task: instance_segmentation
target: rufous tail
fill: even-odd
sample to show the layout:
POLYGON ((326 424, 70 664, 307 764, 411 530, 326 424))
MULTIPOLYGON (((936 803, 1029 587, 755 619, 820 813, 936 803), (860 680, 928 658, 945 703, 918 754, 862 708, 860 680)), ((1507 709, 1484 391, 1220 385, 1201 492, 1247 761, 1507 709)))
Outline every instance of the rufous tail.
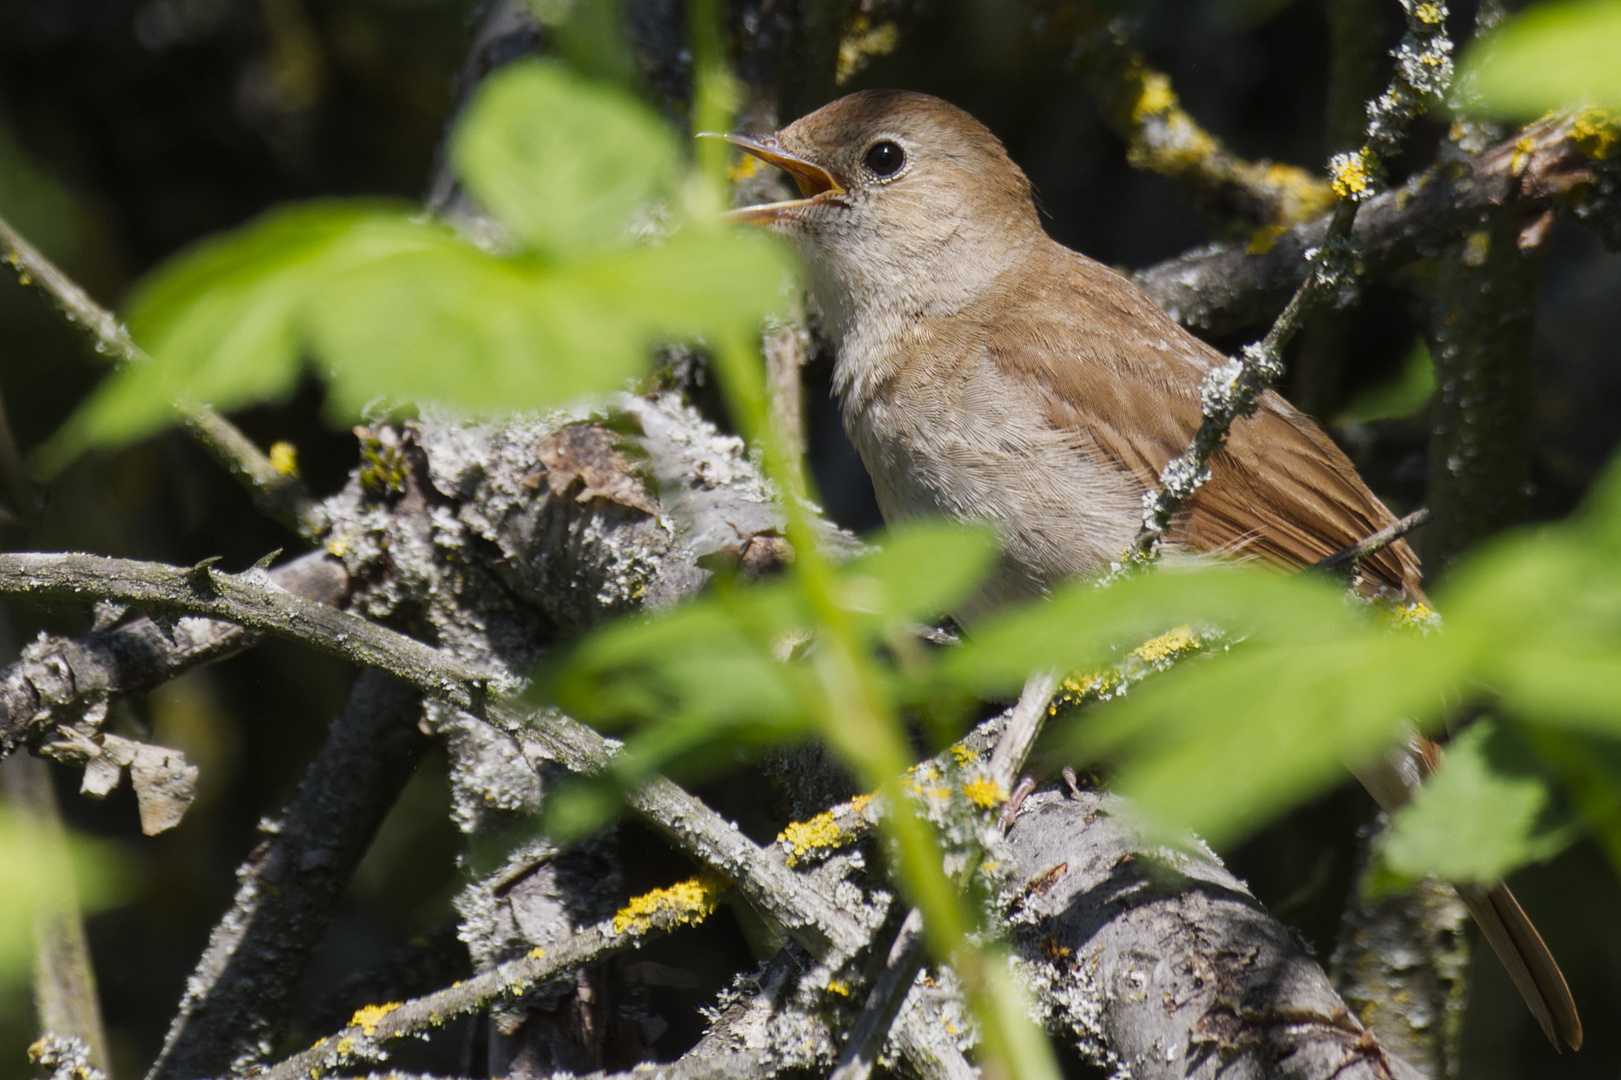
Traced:
MULTIPOLYGON (((1581 1021, 1566 981, 1547 946, 1505 883, 1499 882, 1492 886, 1453 883, 1456 891, 1503 965, 1545 1034, 1556 1049, 1562 1049, 1562 1043, 1579 1050, 1584 1039, 1581 1021)), ((1437 744, 1415 733, 1404 750, 1372 764, 1352 769, 1387 814, 1407 803, 1419 783, 1438 765, 1442 754, 1437 744)))
POLYGON ((1500 882, 1490 888, 1474 885, 1456 885, 1458 894, 1506 969, 1525 1002, 1556 1049, 1561 1049, 1561 1041, 1572 1049, 1580 1049, 1583 1041, 1582 1024, 1567 983, 1550 951, 1506 884, 1500 882))

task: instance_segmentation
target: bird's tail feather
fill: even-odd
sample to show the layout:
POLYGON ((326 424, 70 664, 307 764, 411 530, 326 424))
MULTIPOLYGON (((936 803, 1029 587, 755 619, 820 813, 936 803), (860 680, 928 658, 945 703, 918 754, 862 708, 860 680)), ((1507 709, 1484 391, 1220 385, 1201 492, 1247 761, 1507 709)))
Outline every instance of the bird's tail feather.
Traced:
POLYGON ((1557 1048, 1561 1048, 1561 1041, 1572 1049, 1579 1049, 1583 1041, 1582 1024, 1568 985, 1550 951, 1506 884, 1500 882, 1488 888, 1478 885, 1457 885, 1457 892, 1509 974, 1513 982, 1550 1041, 1557 1048))

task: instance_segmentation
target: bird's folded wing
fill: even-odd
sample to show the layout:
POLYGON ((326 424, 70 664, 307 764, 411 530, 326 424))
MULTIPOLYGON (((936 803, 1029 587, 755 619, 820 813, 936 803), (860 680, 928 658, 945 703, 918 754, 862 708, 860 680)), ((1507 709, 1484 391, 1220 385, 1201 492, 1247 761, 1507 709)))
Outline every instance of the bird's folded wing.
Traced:
MULTIPOLYGON (((1075 432, 1085 450, 1128 471, 1146 491, 1155 489, 1166 462, 1186 449, 1201 420, 1200 385, 1207 370, 1225 359, 1174 322, 1121 275, 1057 246, 1041 294, 1024 303, 1000 304, 1000 316, 986 321, 983 348, 1006 376, 1025 382, 1040 399, 1051 424, 1075 432)), ((1225 446, 1210 459, 1211 477, 1172 523, 1171 540, 1195 551, 1226 553, 1296 567, 1313 564, 1387 526, 1395 519, 1359 478, 1352 464, 1316 424, 1270 391, 1255 416, 1235 422, 1225 446)), ((1421 597, 1419 563, 1406 544, 1398 542, 1364 561, 1361 573, 1368 585, 1421 597)))

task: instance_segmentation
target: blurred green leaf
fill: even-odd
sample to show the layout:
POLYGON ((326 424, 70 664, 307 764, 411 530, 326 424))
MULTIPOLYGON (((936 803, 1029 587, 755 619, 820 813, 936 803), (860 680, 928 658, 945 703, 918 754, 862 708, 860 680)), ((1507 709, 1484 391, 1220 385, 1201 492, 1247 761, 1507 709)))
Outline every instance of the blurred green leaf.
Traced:
MULTIPOLYGON (((339 422, 353 420, 370 402, 441 401, 483 414, 558 406, 578 397, 621 389, 646 367, 653 344, 674 339, 750 334, 784 298, 790 263, 777 239, 762 232, 689 224, 658 243, 589 253, 622 235, 623 220, 664 176, 617 185, 545 175, 553 189, 540 198, 519 162, 496 153, 537 135, 532 123, 500 144, 498 126, 526 114, 510 103, 481 119, 486 158, 481 178, 511 182, 494 197, 499 209, 529 215, 526 226, 537 236, 561 222, 601 221, 617 215, 612 236, 590 233, 595 224, 546 236, 578 257, 559 265, 533 255, 493 256, 445 228, 375 204, 313 204, 277 212, 182 254, 145 282, 131 304, 130 329, 152 359, 114 372, 36 457, 47 473, 90 446, 136 439, 173 421, 172 402, 211 405, 222 411, 288 396, 310 351, 332 388, 327 403, 339 422)), ((598 114, 633 109, 640 125, 670 141, 656 117, 616 92, 591 88, 578 103, 570 97, 540 103, 575 117, 551 130, 550 153, 613 171, 619 151, 642 156, 632 137, 598 114)), ((575 84, 544 65, 511 72, 520 105, 527 87, 575 84)))
POLYGON ((1216 845, 1233 841, 1295 803, 1306 800, 1344 780, 1347 764, 1369 760, 1398 741, 1409 719, 1430 727, 1438 723, 1463 673, 1459 654, 1442 638, 1419 639, 1391 632, 1352 631, 1339 637, 1305 644, 1242 642, 1227 654, 1194 660, 1146 682, 1082 720, 1076 744, 1090 757, 1106 755, 1119 763, 1115 789, 1134 799, 1147 817, 1168 825, 1191 826, 1216 845))
POLYGON ((59 832, 42 827, 0 805, 0 986, 28 978, 34 951, 34 920, 57 911, 93 911, 107 906, 116 899, 129 875, 126 866, 112 847, 69 834, 64 845, 59 832))
POLYGON ((557 62, 535 61, 516 62, 486 81, 471 102, 454 138, 452 153, 461 178, 483 206, 510 227, 522 243, 532 251, 551 258, 575 258, 629 243, 632 216, 674 181, 680 157, 673 136, 659 118, 625 90, 578 76, 557 62))
POLYGON ((1169 566, 1101 588, 1088 580, 1062 585, 1051 597, 998 613, 975 626, 968 642, 942 660, 942 674, 959 687, 988 695, 1003 695, 1017 690, 1030 672, 1047 669, 1078 674, 1119 659, 1124 652, 1157 635, 1184 624, 1218 626, 1228 634, 1262 640, 1310 640, 1332 637, 1369 622, 1367 614, 1346 602, 1336 584, 1324 578, 1283 575, 1228 565, 1191 570, 1169 566))
POLYGON ((1521 865, 1549 857, 1565 847, 1574 838, 1569 815, 1554 812, 1546 781, 1535 767, 1530 747, 1508 727, 1487 719, 1474 724, 1449 744, 1442 767, 1419 789, 1411 803, 1396 814, 1381 853, 1386 867, 1411 880, 1432 874, 1447 881, 1493 883, 1521 865))
POLYGON ((63 262, 71 259, 76 249, 80 231, 79 213, 71 193, 40 167, 19 144, 5 125, 0 123, 0 212, 12 226, 31 239, 37 248, 56 261, 63 262))
POLYGON ((625 39, 622 4, 615 0, 529 0, 528 6, 546 31, 548 51, 562 58, 572 70, 586 76, 626 86, 632 85, 637 76, 635 59, 625 39))
POLYGON ((949 613, 982 582, 998 555, 993 533, 988 530, 941 520, 929 520, 902 525, 875 538, 875 550, 857 559, 840 571, 846 606, 856 613, 875 615, 884 623, 894 624, 939 618, 949 613))
POLYGON ((343 273, 367 263, 450 240, 447 230, 408 221, 401 210, 368 203, 316 203, 271 212, 243 229, 204 241, 175 258, 138 287, 127 310, 131 333, 153 359, 148 363, 126 365, 113 372, 37 455, 39 467, 50 472, 93 443, 115 443, 136 439, 174 422, 173 402, 205 403, 226 410, 258 401, 282 399, 295 387, 300 368, 305 313, 343 273))
POLYGON ((1532 117, 1552 109, 1588 104, 1615 107, 1621 104, 1621 0, 1575 0, 1532 6, 1469 47, 1460 66, 1460 77, 1471 80, 1482 108, 1501 116, 1532 117))

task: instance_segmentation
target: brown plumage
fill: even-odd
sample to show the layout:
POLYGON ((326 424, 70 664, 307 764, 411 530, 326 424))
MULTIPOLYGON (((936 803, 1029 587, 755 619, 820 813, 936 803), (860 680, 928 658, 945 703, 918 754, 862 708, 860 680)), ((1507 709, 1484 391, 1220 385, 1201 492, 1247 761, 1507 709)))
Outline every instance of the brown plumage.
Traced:
MULTIPOLYGON (((983 606, 1044 591, 1065 578, 1099 572, 1124 552, 1141 524, 1144 495, 1156 491, 1161 468, 1185 450, 1200 423, 1200 381, 1223 357, 1176 324, 1123 276, 1049 239, 1040 225, 1027 179, 988 130, 963 111, 930 96, 894 91, 868 91, 845 97, 765 138, 729 136, 735 144, 792 174, 803 198, 735 211, 737 218, 769 225, 792 239, 806 258, 812 292, 838 352, 833 379, 847 430, 862 456, 887 521, 932 514, 993 524, 1005 552, 998 572, 983 596, 958 617, 972 618, 983 606)), ((1172 523, 1167 545, 1172 557, 1246 557, 1289 568, 1307 567, 1394 522, 1322 429, 1275 394, 1267 393, 1254 417, 1237 421, 1224 448, 1210 459, 1210 478, 1172 523)), ((1581 1024, 1557 965, 1505 886, 1460 889, 1548 1036, 1580 1046, 1581 1024)), ((1399 540, 1362 563, 1361 589, 1422 600, 1418 561, 1399 540)), ((1359 773, 1387 810, 1406 801, 1435 745, 1421 740, 1414 754, 1359 773)))

